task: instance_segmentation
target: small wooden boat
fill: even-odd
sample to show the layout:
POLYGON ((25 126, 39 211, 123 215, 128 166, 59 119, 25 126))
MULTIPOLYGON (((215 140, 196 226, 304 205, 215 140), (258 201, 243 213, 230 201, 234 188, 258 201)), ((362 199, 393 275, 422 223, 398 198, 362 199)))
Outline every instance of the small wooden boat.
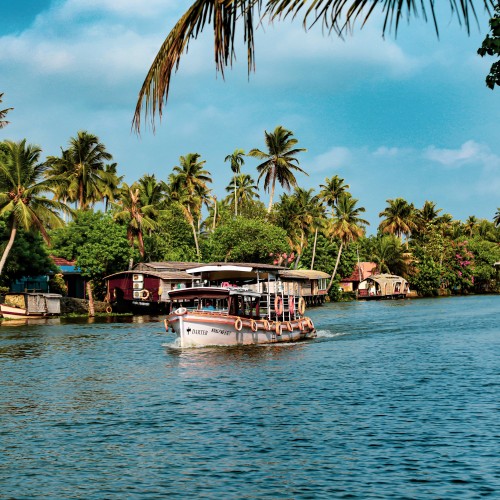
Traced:
POLYGON ((36 318, 43 318, 60 315, 60 303, 61 295, 49 293, 10 293, 5 295, 5 302, 0 304, 0 312, 3 317, 9 319, 36 318))

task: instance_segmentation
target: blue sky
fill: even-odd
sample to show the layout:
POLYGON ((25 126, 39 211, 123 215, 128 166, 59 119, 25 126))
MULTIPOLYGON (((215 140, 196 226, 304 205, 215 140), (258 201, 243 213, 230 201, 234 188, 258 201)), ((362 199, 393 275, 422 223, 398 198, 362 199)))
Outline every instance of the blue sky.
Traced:
MULTIPOLYGON (((237 53, 237 61, 224 80, 216 74, 209 29, 192 44, 173 80, 166 112, 155 133, 146 127, 138 138, 130 129, 138 91, 160 44, 190 2, 160 0, 3 0, 0 28, 0 92, 5 92, 3 106, 16 108, 9 115, 10 125, 0 131, 0 139, 23 140, 42 146, 44 156, 57 154, 80 129, 96 134, 113 155, 120 172, 130 184, 147 172, 165 180, 182 155, 192 152, 200 153, 213 177, 213 189, 220 199, 232 175, 224 158, 235 149, 264 148, 264 132, 280 125, 291 130, 307 152, 300 155, 300 165, 310 176, 297 175, 300 187, 319 189, 325 178, 338 174, 350 185, 352 194, 366 210, 365 218, 371 222, 369 233, 375 232, 388 198, 403 197, 420 208, 427 199, 457 219, 464 220, 470 215, 491 220, 500 204, 500 89, 491 92, 483 82, 493 60, 475 54, 487 31, 488 17, 480 11, 480 28, 473 24, 469 38, 445 8, 441 14, 439 41, 432 25, 417 19, 400 27, 397 38, 391 35, 381 38, 381 17, 374 16, 366 26, 343 39, 323 33, 319 25, 305 34, 300 22, 282 22, 256 30, 256 72, 247 77, 244 46, 237 53)), ((242 170, 256 177, 256 160, 248 157, 242 170)), ((268 197, 262 190, 262 199, 267 205, 268 197)))

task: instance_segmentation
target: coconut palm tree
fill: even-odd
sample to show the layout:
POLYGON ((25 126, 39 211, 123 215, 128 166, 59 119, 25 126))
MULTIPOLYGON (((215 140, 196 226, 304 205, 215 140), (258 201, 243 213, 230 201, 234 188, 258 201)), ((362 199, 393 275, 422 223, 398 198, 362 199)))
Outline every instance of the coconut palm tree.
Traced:
POLYGON ((417 227, 415 220, 415 207, 402 198, 387 199, 388 206, 383 211, 379 213, 379 217, 384 217, 378 229, 387 234, 394 234, 402 240, 403 235, 409 236, 417 227))
POLYGON ((59 214, 64 213, 71 213, 71 211, 65 204, 46 198, 43 194, 50 192, 53 186, 53 182, 43 177, 47 166, 39 161, 41 150, 38 146, 27 144, 25 139, 19 142, 7 141, 0 143, 0 215, 7 215, 10 228, 10 237, 0 260, 0 276, 16 237, 18 226, 28 231, 33 230, 40 232, 46 242, 50 241, 47 231, 47 227, 53 228, 62 227, 64 223, 59 214))
POLYGON ((237 189, 236 182, 236 176, 240 174, 241 168, 244 164, 244 160, 243 158, 245 154, 244 150, 240 149, 235 149, 233 153, 225 157, 225 162, 230 162, 230 166, 233 173, 234 189, 234 204, 235 216, 237 216, 237 205, 238 207, 236 190, 237 189))
MULTIPOLYGON (((9 124, 9 121, 5 120, 6 116, 7 115, 9 111, 13 110, 13 108, 5 108, 7 109, 0 110, 0 129, 4 128, 5 126, 9 124)), ((0 103, 2 102, 2 98, 4 94, 5 93, 0 93, 0 103)))
POLYGON ((344 183, 344 179, 340 178, 337 174, 331 178, 325 178, 325 184, 320 184, 321 191, 320 189, 319 197, 326 205, 332 209, 332 215, 334 212, 334 208, 337 203, 338 199, 341 194, 346 192, 350 189, 349 185, 344 183))
POLYGON ((210 172, 204 169, 205 161, 200 160, 200 155, 197 153, 190 153, 179 158, 179 166, 175 166, 170 177, 170 185, 168 192, 172 199, 179 203, 183 211, 185 218, 192 228, 195 245, 198 258, 201 257, 198 239, 197 223, 200 219, 202 202, 209 197, 209 190, 206 183, 212 182, 210 172))
POLYGON ((495 214, 493 221, 496 227, 500 226, 500 206, 498 209, 497 207, 497 212, 495 214))
MULTIPOLYGON (((253 178, 248 174, 240 174, 234 176, 234 186, 231 182, 226 188, 227 192, 234 192, 234 201, 231 202, 229 194, 226 200, 227 202, 235 204, 241 208, 246 204, 252 202, 255 198, 259 199, 258 187, 253 178)), ((235 216, 239 212, 235 208, 235 216)))
POLYGON ((141 187, 140 183, 135 183, 130 186, 123 182, 120 190, 118 203, 114 203, 115 210, 113 217, 117 222, 127 223, 127 237, 132 248, 133 248, 137 238, 139 253, 143 259, 145 256, 145 252, 143 235, 145 231, 155 229, 157 225, 155 220, 158 216, 158 210, 152 205, 143 205, 141 202, 141 187))
POLYGON ((476 233, 478 224, 479 222, 477 218, 477 217, 472 215, 468 217, 463 226, 465 231, 469 237, 476 233))
POLYGON ((307 150, 303 148, 294 148, 299 141, 293 137, 293 133, 281 126, 277 126, 273 132, 269 133, 265 130, 265 141, 268 152, 264 152, 258 149, 252 149, 248 155, 264 161, 256 167, 259 173, 258 184, 263 176, 264 178, 264 189, 270 192, 270 199, 268 209, 268 214, 271 211, 275 189, 276 181, 285 189, 289 191, 293 187, 297 187, 297 181, 292 171, 294 170, 309 175, 299 167, 296 155, 307 150))
POLYGON ((112 159, 112 155, 106 151, 105 145, 100 142, 98 137, 85 131, 79 131, 76 137, 70 139, 68 149, 62 151, 61 157, 48 156, 47 161, 50 167, 49 173, 52 179, 67 185, 64 191, 70 196, 69 201, 77 202, 77 208, 85 210, 104 198, 105 192, 109 193, 105 186, 116 184, 116 174, 105 169, 105 162, 112 159))
POLYGON ((405 264, 405 252, 400 240, 394 235, 379 235, 373 242, 369 259, 376 263, 378 268, 381 273, 400 273, 405 264))
POLYGON ((107 176, 106 181, 103 181, 100 186, 100 190, 102 191, 105 205, 105 212, 108 212, 109 203, 115 200, 115 198, 119 195, 120 191, 119 186, 125 176, 117 176, 117 163, 113 163, 104 165, 104 170, 107 174, 111 175, 107 176))
POLYGON ((364 233, 363 225, 369 225, 369 222, 361 218, 360 214, 365 211, 365 207, 356 207, 358 200, 353 198, 350 194, 344 193, 339 197, 334 209, 335 213, 329 229, 330 236, 340 240, 340 244, 334 269, 331 276, 327 291, 331 289, 338 267, 343 249, 350 243, 359 239, 364 233))
MULTIPOLYGON (((262 23, 266 18, 271 22, 303 14, 304 27, 308 28, 318 21, 328 30, 336 33, 341 36, 352 28, 356 21, 363 25, 373 13, 381 12, 384 19, 383 33, 392 29, 396 32, 401 21, 413 18, 431 19, 438 33, 438 14, 435 10, 436 0, 409 1, 405 0, 328 0, 311 2, 306 6, 306 1, 284 0, 236 0, 230 1, 194 0, 185 13, 174 26, 162 44, 148 72, 140 90, 133 121, 134 128, 139 132, 141 124, 141 114, 144 107, 146 117, 150 117, 153 128, 156 112, 161 118, 164 105, 167 101, 173 72, 179 67, 181 57, 188 49, 189 43, 192 39, 196 39, 207 25, 212 24, 214 36, 214 48, 216 69, 224 75, 225 67, 231 66, 236 56, 236 47, 240 42, 235 40, 237 20, 243 23, 249 73, 254 68, 254 22, 262 23)), ((476 18, 476 9, 482 4, 490 13, 498 0, 449 0, 450 11, 468 31, 472 19, 476 18)), ((449 16, 444 15, 447 23, 449 16)))

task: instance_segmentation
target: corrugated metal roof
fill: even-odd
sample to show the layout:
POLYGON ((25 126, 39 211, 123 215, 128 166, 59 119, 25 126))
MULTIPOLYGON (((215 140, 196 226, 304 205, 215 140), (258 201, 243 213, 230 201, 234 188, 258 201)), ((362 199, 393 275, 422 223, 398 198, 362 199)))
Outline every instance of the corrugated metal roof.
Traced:
POLYGON ((180 280, 191 281, 194 277, 183 271, 170 271, 158 272, 146 270, 131 270, 129 271, 124 271, 107 276, 103 279, 109 279, 120 275, 141 274, 167 280, 180 280))
POLYGON ((285 270, 279 271, 279 275, 284 278, 299 279, 325 279, 330 277, 329 274, 321 271, 311 270, 292 270, 289 269, 285 270))

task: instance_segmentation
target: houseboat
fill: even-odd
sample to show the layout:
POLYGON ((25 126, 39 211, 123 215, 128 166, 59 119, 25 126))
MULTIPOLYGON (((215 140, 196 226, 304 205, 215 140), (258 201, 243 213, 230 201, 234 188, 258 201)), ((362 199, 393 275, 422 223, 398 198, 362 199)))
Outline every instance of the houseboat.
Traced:
POLYGON ((378 275, 373 275, 360 282, 357 293, 358 299, 369 300, 391 299, 402 298, 406 298, 409 293, 409 283, 403 278, 399 276, 390 274, 376 274, 378 275))

